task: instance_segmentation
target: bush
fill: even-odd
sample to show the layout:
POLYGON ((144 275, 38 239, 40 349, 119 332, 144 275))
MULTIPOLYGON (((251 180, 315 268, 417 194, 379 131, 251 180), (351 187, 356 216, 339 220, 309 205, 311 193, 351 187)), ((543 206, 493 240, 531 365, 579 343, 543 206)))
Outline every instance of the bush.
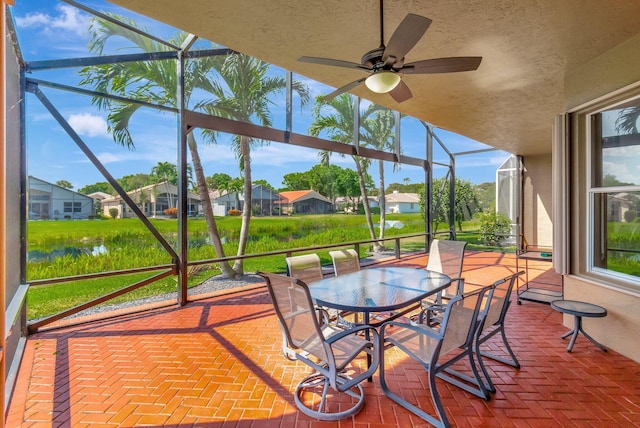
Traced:
POLYGON ((164 210, 164 214, 170 217, 171 218, 177 218, 178 211, 177 208, 168 208, 164 210))
POLYGON ((632 222, 636 219, 637 215, 636 211, 631 209, 630 209, 624 212, 624 219, 627 223, 631 223, 632 222))
POLYGON ((116 219, 118 217, 119 211, 117 208, 110 208, 109 211, 109 215, 110 215, 112 219, 116 219))
POLYGON ((228 212, 229 215, 232 216, 239 216, 241 215, 241 211, 236 209, 229 209, 228 212))
POLYGON ((491 210, 487 210, 482 213, 480 219, 480 237, 485 245, 492 246, 499 246, 503 240, 505 240, 510 232, 510 222, 508 218, 502 214, 491 210))

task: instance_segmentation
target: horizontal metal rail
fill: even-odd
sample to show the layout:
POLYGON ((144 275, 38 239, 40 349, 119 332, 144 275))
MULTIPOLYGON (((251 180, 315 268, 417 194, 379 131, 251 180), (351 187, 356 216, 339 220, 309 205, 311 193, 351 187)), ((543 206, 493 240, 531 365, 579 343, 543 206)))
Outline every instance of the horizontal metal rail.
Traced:
POLYGON ((175 265, 171 264, 166 264, 164 265, 160 265, 134 268, 112 271, 93 273, 71 276, 52 278, 43 279, 28 281, 29 286, 39 286, 49 284, 68 282, 74 281, 91 279, 122 275, 156 271, 170 269, 174 275, 177 274, 177 269, 175 265))
MULTIPOLYGON (((382 239, 355 241, 309 247, 301 247, 268 252, 231 256, 193 261, 187 263, 188 266, 192 266, 203 265, 222 262, 280 255, 290 255, 294 253, 308 252, 341 247, 371 244, 375 242, 386 241, 396 241, 396 252, 399 253, 399 240, 418 237, 426 237, 427 233, 417 233, 390 237, 386 237, 382 239)), ((168 269, 172 270, 173 274, 177 274, 177 267, 172 264, 159 265, 94 273, 62 277, 33 280, 29 281, 29 286, 40 286, 50 284, 92 279, 114 276, 149 272, 168 269)), ((401 257, 397 253, 396 258, 401 257)))
POLYGON ((41 327, 85 310, 105 302, 152 283, 156 281, 174 274, 171 269, 151 277, 112 292, 99 297, 92 300, 40 320, 28 324, 27 327, 29 333, 34 333, 41 327))
MULTIPOLYGON (((101 304, 135 290, 177 273, 177 265, 162 265, 158 266, 143 267, 114 271, 31 281, 27 286, 34 286, 98 278, 160 270, 165 271, 122 288, 61 312, 27 324, 27 329, 30 334, 36 332, 42 327, 78 313, 82 311, 101 304)), ((417 233, 372 240, 354 241, 319 246, 294 248, 277 251, 195 261, 186 264, 190 266, 209 264, 224 261, 264 257, 276 255, 285 255, 289 256, 294 253, 308 252, 341 247, 354 246, 359 253, 359 246, 384 241, 395 241, 395 258, 400 259, 400 240, 409 238, 426 237, 427 233, 417 233)))
POLYGON ((216 263, 227 261, 241 260, 260 257, 283 255, 290 256, 295 253, 299 253, 323 250, 334 248, 365 245, 383 241, 396 241, 396 258, 400 258, 399 251, 399 240, 418 237, 426 237, 427 233, 418 233, 389 237, 379 239, 356 241, 351 241, 339 243, 307 247, 299 247, 261 253, 230 256, 219 258, 200 260, 186 263, 188 266, 192 266, 216 263))

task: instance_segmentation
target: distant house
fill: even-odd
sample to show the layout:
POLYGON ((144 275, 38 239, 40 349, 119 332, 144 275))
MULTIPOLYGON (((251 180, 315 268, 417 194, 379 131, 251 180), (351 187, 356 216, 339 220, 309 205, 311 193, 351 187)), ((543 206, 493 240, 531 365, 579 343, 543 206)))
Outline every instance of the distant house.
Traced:
MULTIPOLYGON (((363 198, 359 197, 347 197, 341 196, 335 198, 335 206, 338 211, 343 211, 349 213, 355 212, 358 208, 355 206, 357 205, 361 207, 363 202, 363 198)), ((377 197, 373 196, 368 196, 369 207, 374 208, 379 207, 379 202, 377 197)))
MULTIPOLYGON (((263 185, 252 185, 252 214, 266 216, 274 214, 280 197, 277 192, 263 185)), ((216 215, 222 216, 227 215, 229 210, 233 209, 241 211, 244 209, 244 203, 245 199, 242 192, 230 192, 215 190, 209 192, 214 213, 216 215)))
POLYGON ((28 180, 28 219, 33 220, 40 219, 44 220, 53 219, 85 219, 94 214, 94 200, 87 196, 39 179, 29 175, 28 180))
POLYGON ((94 192, 87 195, 87 196, 100 201, 104 199, 111 198, 113 195, 103 192, 94 192))
POLYGON ((637 217, 638 208, 632 199, 634 199, 634 195, 624 192, 610 195, 607 199, 608 220, 615 222, 622 222, 626 221, 625 216, 628 211, 635 211, 632 220, 637 217))
POLYGON ((94 209, 96 213, 98 212, 102 212, 102 208, 101 201, 108 198, 112 198, 110 197, 114 196, 108 193, 102 192, 97 191, 99 192, 94 192, 87 195, 89 197, 93 198, 94 200, 94 209))
POLYGON ((420 212, 420 199, 418 193, 400 193, 397 191, 394 192, 385 196, 386 206, 386 213, 415 213, 420 212))
POLYGON ((279 203, 282 214, 325 214, 333 211, 333 206, 330 200, 313 190, 301 190, 299 191, 294 191, 280 192, 281 201, 279 203))
MULTIPOLYGON (((166 216, 165 210, 169 208, 176 208, 178 200, 177 195, 177 187, 169 182, 167 181, 146 186, 126 193, 141 210, 148 217, 166 216)), ((117 216, 120 218, 134 218, 135 214, 119 195, 106 198, 101 201, 101 205, 102 211, 105 216, 110 216, 110 209, 115 208, 118 212, 117 216)), ((187 193, 187 215, 193 216, 202 214, 202 205, 199 195, 189 192, 187 193)))

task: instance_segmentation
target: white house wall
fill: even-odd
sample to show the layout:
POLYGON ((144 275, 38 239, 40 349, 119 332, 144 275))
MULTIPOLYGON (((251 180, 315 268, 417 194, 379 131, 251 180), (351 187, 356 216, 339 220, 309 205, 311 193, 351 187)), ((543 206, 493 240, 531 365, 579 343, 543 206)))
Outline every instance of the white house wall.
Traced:
POLYGON ((93 199, 86 196, 41 180, 34 177, 29 177, 29 219, 59 220, 66 219, 85 219, 94 214, 94 203, 93 199), (37 216, 32 212, 33 204, 40 204, 40 210, 37 216), (65 203, 72 205, 66 207, 67 211, 65 211, 65 203), (79 211, 75 210, 79 207, 79 211))

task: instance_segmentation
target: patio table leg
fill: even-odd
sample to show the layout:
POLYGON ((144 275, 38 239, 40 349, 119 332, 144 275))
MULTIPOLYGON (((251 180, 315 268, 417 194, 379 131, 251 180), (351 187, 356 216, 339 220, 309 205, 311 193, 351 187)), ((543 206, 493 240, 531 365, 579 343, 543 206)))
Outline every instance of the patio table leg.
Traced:
POLYGON ((570 342, 567 349, 568 352, 571 352, 574 345, 577 337, 579 333, 581 333, 594 344, 598 347, 605 352, 607 352, 606 347, 598 342, 585 332, 582 326, 582 317, 574 314, 574 328, 561 336, 562 340, 566 338, 570 335, 572 335, 570 342))

